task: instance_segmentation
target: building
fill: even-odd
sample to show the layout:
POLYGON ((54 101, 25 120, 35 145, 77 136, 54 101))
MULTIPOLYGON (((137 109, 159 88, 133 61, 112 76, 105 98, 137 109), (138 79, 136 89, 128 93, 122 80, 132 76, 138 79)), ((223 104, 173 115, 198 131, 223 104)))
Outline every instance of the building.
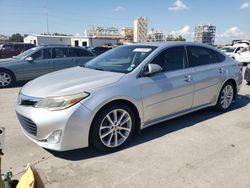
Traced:
POLYGON ((139 17, 135 20, 134 21, 134 42, 145 42, 147 41, 148 27, 148 19, 145 17, 139 17))
POLYGON ((152 29, 149 33, 148 37, 148 41, 151 42, 157 42, 164 41, 164 36, 163 32, 156 30, 152 29))
POLYGON ((214 45, 215 42, 215 38, 216 26, 210 24, 208 25, 197 25, 195 28, 194 42, 198 42, 207 44, 214 45))
POLYGON ((30 43, 38 46, 41 45, 49 45, 47 44, 54 45, 70 45, 71 43, 71 36, 61 36, 45 35, 28 35, 28 36, 24 38, 24 43, 30 43))
POLYGON ((92 26, 87 30, 85 30, 85 36, 88 37, 94 37, 99 38, 97 37, 106 38, 122 38, 118 28, 114 27, 104 27, 96 26, 98 27, 92 26))
POLYGON ((131 43, 133 42, 134 34, 134 29, 131 27, 126 27, 122 28, 121 32, 122 38, 123 36, 122 42, 125 43, 131 43))
POLYGON ((24 43, 31 43, 37 45, 37 46, 42 45, 60 45, 79 46, 84 47, 88 46, 92 47, 109 45, 107 46, 113 46, 118 44, 120 39, 118 38, 98 37, 93 36, 89 37, 83 36, 63 36, 43 35, 28 35, 28 36, 24 38, 24 43))
POLYGON ((8 40, 10 38, 4 35, 0 34, 0 42, 4 42, 8 40))

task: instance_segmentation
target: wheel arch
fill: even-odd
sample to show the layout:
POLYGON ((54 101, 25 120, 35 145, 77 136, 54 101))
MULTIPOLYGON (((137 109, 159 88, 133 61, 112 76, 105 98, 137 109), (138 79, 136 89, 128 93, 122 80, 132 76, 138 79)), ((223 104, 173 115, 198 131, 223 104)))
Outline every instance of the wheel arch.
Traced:
POLYGON ((11 73, 16 81, 16 77, 13 71, 9 69, 0 67, 0 71, 3 70, 1 71, 6 71, 11 73))
MULTIPOLYGON (((126 105, 131 108, 131 109, 133 112, 135 116, 135 122, 136 120, 135 125, 135 129, 138 133, 140 131, 141 119, 139 111, 134 103, 126 99, 115 99, 111 101, 110 101, 105 104, 99 109, 98 110, 93 117, 89 131, 89 135, 91 134, 92 126, 93 128, 93 123, 95 119, 98 115, 102 109, 106 108, 108 106, 113 104, 120 103, 126 105)), ((89 143, 91 143, 90 141, 89 139, 89 143)), ((89 138, 90 140, 90 135, 89 138)))

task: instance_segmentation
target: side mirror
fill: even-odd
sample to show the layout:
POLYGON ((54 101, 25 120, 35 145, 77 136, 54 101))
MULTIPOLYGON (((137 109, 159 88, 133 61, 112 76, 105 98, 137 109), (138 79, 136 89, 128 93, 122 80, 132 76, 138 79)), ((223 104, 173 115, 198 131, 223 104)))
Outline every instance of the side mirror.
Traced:
POLYGON ((25 60, 29 62, 33 62, 33 58, 30 56, 31 57, 27 57, 25 60))
POLYGON ((142 76, 154 75, 152 74, 154 74, 162 71, 162 67, 160 65, 156 64, 148 64, 145 70, 143 71, 142 76))

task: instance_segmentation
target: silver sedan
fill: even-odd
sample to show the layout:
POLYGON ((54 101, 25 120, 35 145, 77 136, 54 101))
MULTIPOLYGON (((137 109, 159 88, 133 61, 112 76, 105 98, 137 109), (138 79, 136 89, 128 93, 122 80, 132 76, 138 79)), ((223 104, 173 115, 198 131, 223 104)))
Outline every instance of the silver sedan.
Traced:
POLYGON ((204 108, 214 106, 221 111, 229 109, 239 90, 242 82, 242 75, 239 63, 210 46, 198 44, 181 42, 166 42, 162 43, 150 43, 126 45, 109 51, 93 59, 83 67, 76 67, 48 74, 38 78, 28 83, 21 89, 16 107, 17 116, 25 135, 33 141, 42 147, 60 151, 81 148, 91 145, 101 150, 114 151, 124 146, 132 137, 136 131, 166 120, 204 108))

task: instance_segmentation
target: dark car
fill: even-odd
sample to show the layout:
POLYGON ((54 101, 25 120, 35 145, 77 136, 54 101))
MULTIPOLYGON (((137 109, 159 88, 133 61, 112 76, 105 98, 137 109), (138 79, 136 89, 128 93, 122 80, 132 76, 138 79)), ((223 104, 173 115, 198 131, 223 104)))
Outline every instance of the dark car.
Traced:
POLYGON ((83 65, 91 59, 95 57, 94 54, 84 49, 79 47, 59 46, 39 46, 30 49, 24 52, 19 55, 9 59, 4 59, 0 60, 0 88, 8 87, 12 85, 17 81, 21 81, 30 80, 42 75, 58 70, 76 66, 83 65))
POLYGON ((248 64, 246 70, 245 69, 245 73, 244 77, 248 84, 249 86, 250 84, 250 64, 248 64))
POLYGON ((99 55, 113 48, 111 47, 96 47, 91 50, 94 54, 99 55))
POLYGON ((35 47, 36 46, 32 44, 20 43, 3 43, 5 44, 0 44, 0 59, 9 58, 14 57, 12 56, 16 56, 25 51, 31 48, 35 47))

